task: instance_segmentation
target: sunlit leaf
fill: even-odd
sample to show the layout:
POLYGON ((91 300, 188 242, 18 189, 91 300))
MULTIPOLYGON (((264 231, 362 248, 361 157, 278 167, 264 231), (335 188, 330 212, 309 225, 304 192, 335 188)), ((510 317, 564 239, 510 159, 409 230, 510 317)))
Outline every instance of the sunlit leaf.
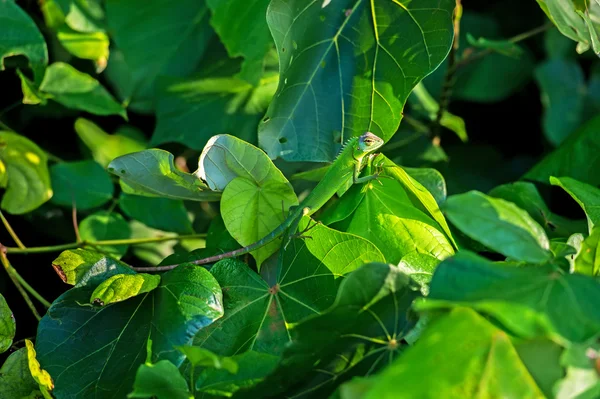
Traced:
POLYGON ((319 1, 308 3, 296 0, 275 0, 270 3, 267 13, 267 20, 279 54, 281 75, 277 92, 259 128, 259 143, 272 159, 281 157, 287 161, 333 161, 340 144, 351 137, 370 131, 387 141, 397 130, 405 100, 417 83, 435 69, 447 55, 453 38, 452 22, 453 0, 424 0, 418 3, 406 1, 367 1, 344 0, 324 8, 319 1))
POLYGON ((554 185, 559 186, 565 190, 579 204, 586 214, 590 233, 594 227, 600 223, 600 189, 595 187, 590 184, 587 184, 570 177, 550 177, 550 183, 554 185))
POLYGON ((576 272, 593 276, 600 274, 600 226, 593 228, 589 236, 581 243, 581 247, 576 257, 575 256, 574 267, 576 272))
POLYGON ((36 351, 32 342, 27 338, 25 341, 27 352, 27 356, 29 368, 31 375, 35 381, 38 385, 41 392, 46 399, 52 399, 52 396, 48 393, 54 389, 54 382, 48 371, 42 368, 36 356, 37 356, 36 351))
POLYGON ((90 297, 90 303, 101 306, 105 306, 114 303, 123 301, 138 295, 152 291, 159 285, 161 280, 161 276, 141 273, 139 274, 118 274, 110 277, 97 286, 90 297))
POLYGON ((548 237, 540 225, 530 217, 528 213, 512 203, 501 199, 489 197, 479 191, 470 191, 470 192, 449 197, 443 207, 445 213, 453 224, 469 237, 508 257, 527 262, 542 263, 548 261, 551 256, 548 237))
POLYGON ((193 367, 198 367, 218 369, 223 369, 232 374, 236 374, 239 368, 237 362, 232 358, 219 356, 208 350, 195 346, 182 346, 177 348, 179 350, 184 354, 193 367))
POLYGON ((127 273, 134 274, 135 272, 125 264, 115 259, 98 252, 86 249, 78 249, 63 251, 52 263, 52 265, 59 277, 66 283, 71 285, 84 286, 89 284, 96 285, 105 279, 117 274, 127 273))

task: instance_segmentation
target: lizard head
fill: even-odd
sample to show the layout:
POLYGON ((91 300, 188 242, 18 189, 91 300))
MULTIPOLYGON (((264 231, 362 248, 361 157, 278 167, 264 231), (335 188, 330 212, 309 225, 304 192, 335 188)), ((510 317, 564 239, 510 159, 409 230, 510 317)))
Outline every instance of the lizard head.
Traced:
POLYGON ((359 137, 358 144, 358 150, 364 154, 372 153, 381 147, 385 143, 382 139, 370 132, 367 132, 359 137))

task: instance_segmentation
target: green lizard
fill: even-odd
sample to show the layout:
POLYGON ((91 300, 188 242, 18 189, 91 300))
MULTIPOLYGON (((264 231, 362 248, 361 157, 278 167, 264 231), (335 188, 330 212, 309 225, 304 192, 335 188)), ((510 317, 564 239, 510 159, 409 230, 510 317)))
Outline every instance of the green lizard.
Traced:
MULTIPOLYGON (((253 251, 271 242, 281 236, 286 230, 290 230, 291 235, 295 232, 302 216, 311 215, 317 211, 330 200, 343 185, 351 178, 354 184, 363 183, 378 178, 379 173, 363 177, 358 177, 363 167, 365 159, 384 144, 383 140, 369 131, 360 136, 349 139, 331 165, 323 178, 312 191, 298 206, 291 210, 288 216, 277 228, 260 240, 243 248, 190 262, 199 265, 215 262, 225 258, 236 257, 253 251)), ((152 268, 153 271, 169 270, 177 265, 170 265, 152 268)))

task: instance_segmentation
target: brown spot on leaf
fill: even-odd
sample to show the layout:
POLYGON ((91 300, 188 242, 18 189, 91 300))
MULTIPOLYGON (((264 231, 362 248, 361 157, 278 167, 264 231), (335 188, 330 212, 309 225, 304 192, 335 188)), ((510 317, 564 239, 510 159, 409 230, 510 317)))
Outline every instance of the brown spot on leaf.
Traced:
POLYGON ((279 284, 275 284, 275 285, 270 288, 269 287, 268 293, 272 295, 276 295, 280 290, 280 288, 279 284))
POLYGON ((67 283, 67 277, 61 266, 56 264, 52 264, 52 266, 63 282, 67 283))

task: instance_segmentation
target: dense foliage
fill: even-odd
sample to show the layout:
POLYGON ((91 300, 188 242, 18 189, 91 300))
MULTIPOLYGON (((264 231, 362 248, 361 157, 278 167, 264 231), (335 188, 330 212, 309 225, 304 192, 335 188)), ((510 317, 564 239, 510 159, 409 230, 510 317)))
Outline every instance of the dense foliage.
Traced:
POLYGON ((0 399, 41 398, 426 398, 600 398, 600 49, 600 1, 554 0, 464 2, 457 0, 152 0, 0 0, 0 217, 5 228, 0 234, 0 399), (386 142, 373 162, 365 162, 361 175, 380 174, 377 179, 359 183, 323 180, 344 144, 368 130, 386 142), (319 184, 336 184, 336 192, 315 214, 297 219, 283 236, 249 253, 200 266, 192 262, 252 244, 285 222, 287 216, 319 184))

